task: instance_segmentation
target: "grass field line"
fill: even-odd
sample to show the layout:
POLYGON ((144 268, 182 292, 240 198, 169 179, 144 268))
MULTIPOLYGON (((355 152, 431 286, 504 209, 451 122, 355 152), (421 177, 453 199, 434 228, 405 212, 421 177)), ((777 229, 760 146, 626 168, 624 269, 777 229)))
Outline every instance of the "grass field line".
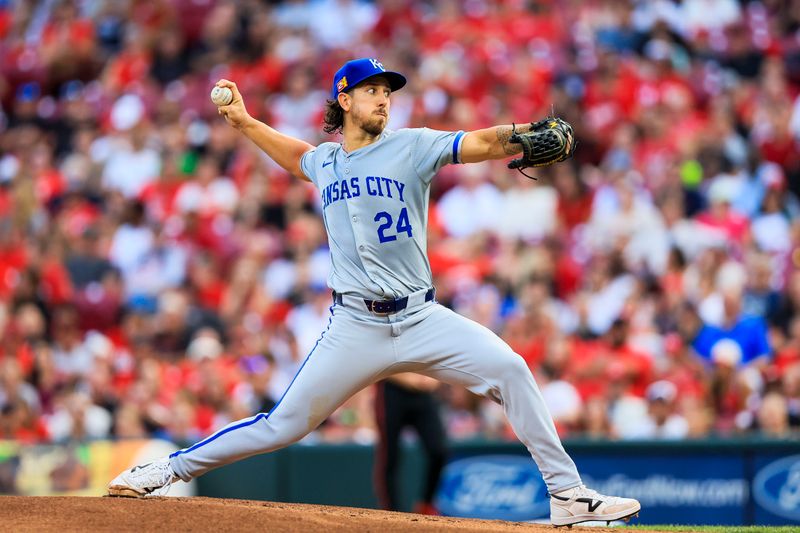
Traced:
POLYGON ((687 525, 646 525, 620 526, 620 529, 630 530, 637 531, 635 530, 661 531, 687 533, 691 532, 706 533, 800 533, 800 524, 793 526, 733 526, 729 525, 713 526, 687 525))

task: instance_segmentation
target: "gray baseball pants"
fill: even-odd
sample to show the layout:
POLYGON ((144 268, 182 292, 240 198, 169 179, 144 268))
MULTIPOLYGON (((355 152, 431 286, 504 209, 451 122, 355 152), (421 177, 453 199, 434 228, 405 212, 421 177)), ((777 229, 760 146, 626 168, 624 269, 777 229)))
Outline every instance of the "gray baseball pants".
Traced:
POLYGON ((263 413, 232 423, 191 447, 176 452, 170 456, 171 466, 180 478, 187 481, 213 469, 253 455, 274 451, 296 442, 313 430, 350 396, 371 384, 398 372, 417 372, 451 384, 460 385, 500 403, 517 436, 525 445, 538 466, 550 493, 581 485, 581 480, 573 462, 563 448, 536 382, 523 359, 492 331, 434 302, 424 302, 425 290, 409 295, 408 308, 398 313, 382 317, 368 312, 362 299, 343 294, 343 303, 332 306, 329 325, 282 397, 269 413, 263 413))

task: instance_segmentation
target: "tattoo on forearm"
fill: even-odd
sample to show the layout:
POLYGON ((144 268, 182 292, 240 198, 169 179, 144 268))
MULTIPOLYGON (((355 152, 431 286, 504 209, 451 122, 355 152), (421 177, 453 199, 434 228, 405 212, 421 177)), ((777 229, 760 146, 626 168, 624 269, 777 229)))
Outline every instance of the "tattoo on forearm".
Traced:
MULTIPOLYGON (((496 129, 497 138, 504 151, 505 154, 510 155, 518 154, 522 152, 522 148, 520 144, 510 143, 509 140, 513 133, 513 130, 511 126, 498 126, 496 129)), ((531 128, 529 124, 524 124, 516 126, 516 130, 519 134, 527 131, 531 128)))

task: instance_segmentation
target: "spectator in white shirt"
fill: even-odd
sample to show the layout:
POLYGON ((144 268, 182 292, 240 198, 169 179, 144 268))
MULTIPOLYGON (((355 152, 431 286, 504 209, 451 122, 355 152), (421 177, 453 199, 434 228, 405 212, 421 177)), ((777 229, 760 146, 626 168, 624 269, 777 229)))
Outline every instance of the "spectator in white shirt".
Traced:
POLYGON ((503 213, 503 196, 489 180, 490 167, 488 163, 477 164, 459 167, 461 182, 444 194, 437 205, 441 221, 446 230, 451 236, 459 238, 468 237, 478 232, 489 229, 503 213))

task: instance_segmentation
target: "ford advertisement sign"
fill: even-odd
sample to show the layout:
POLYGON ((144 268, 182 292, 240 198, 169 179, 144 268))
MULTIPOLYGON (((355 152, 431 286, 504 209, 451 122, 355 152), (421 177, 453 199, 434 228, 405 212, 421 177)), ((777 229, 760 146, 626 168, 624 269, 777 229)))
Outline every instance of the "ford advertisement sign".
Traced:
MULTIPOLYGON (((627 456, 586 455, 578 453, 574 457, 586 485, 602 493, 637 498, 642 502, 643 511, 637 523, 647 524, 673 522, 678 515, 682 524, 742 524, 749 496, 749 482, 746 478, 742 460, 735 456, 702 457, 657 455, 647 457, 627 456)), ((525 521, 549 518, 549 501, 545 484, 534 462, 529 456, 501 455, 486 455, 461 459, 447 465, 442 475, 436 505, 444 515, 463 517, 525 521)))
MULTIPOLYGON (((748 525, 800 525, 800 454, 795 453, 798 447, 787 447, 791 454, 782 454, 772 447, 768 452, 742 453, 731 447, 724 450, 699 448, 698 452, 686 448, 673 450, 659 447, 645 453, 627 454, 616 452, 597 453, 587 448, 570 453, 586 485, 602 493, 635 498, 641 501, 642 511, 637 524, 679 523, 684 524, 748 525)), ((548 521, 549 503, 546 487, 536 466, 530 456, 522 454, 496 455, 471 455, 450 463, 445 467, 435 502, 444 515, 519 521, 548 521)))
POLYGON ((754 499, 759 507, 757 518, 757 523, 800 523, 800 455, 793 455, 766 463, 758 469, 754 478, 752 490, 754 499))
POLYGON ((507 455, 489 455, 472 457, 455 461, 448 464, 443 471, 436 502, 437 508, 445 515, 475 518, 523 521, 549 517, 549 502, 545 485, 538 470, 530 457, 507 455))

